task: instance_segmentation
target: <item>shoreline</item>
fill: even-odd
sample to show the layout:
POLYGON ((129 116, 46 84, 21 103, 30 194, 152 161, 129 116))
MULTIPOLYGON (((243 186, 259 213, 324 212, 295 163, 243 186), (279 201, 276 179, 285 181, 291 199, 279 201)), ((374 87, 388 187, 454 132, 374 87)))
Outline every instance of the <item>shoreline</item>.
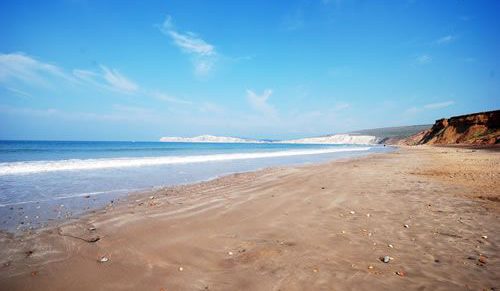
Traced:
POLYGON ((395 151, 314 164, 271 168, 250 172, 231 174, 208 181, 132 194, 116 204, 55 227, 47 227, 21 237, 1 235, 3 265, 0 276, 0 289, 23 290, 40 286, 49 289, 78 289, 109 288, 117 281, 124 280, 130 290, 136 288, 187 290, 208 288, 218 290, 285 288, 295 290, 306 288, 320 290, 333 286, 343 289, 367 289, 433 287, 448 289, 469 286, 474 289, 498 287, 499 253, 498 207, 496 201, 476 198, 498 196, 499 153, 436 147, 398 147, 395 151), (384 255, 394 256, 394 261, 384 264, 377 259, 384 255), (58 279, 59 274, 74 277, 76 281, 58 279), (110 260, 105 263, 96 262, 103 255, 110 260), (484 264, 479 261, 482 256, 488 256, 484 264))
MULTIPOLYGON (((347 151, 347 156, 343 157, 336 157, 324 158, 324 160, 306 162, 302 161, 293 162, 268 166, 264 165, 255 169, 227 172, 221 174, 217 174, 208 178, 195 179, 192 181, 176 183, 169 185, 159 185, 137 189, 120 189, 96 192, 99 194, 87 193, 84 192, 76 195, 70 195, 62 197, 49 198, 44 200, 19 202, 0 206, 5 209, 10 208, 12 212, 8 213, 9 217, 16 215, 22 217, 31 217, 31 221, 24 221, 20 220, 15 227, 10 221, 11 227, 3 227, 0 232, 17 236, 21 235, 25 232, 32 233, 40 229, 53 228, 66 223, 66 221, 75 221, 87 215, 91 215, 104 209, 109 206, 115 206, 120 203, 128 201, 131 197, 142 196, 140 195, 150 196, 150 193, 175 188, 212 181, 235 174, 242 174, 256 172, 275 168, 298 167, 310 165, 324 164, 346 159, 369 156, 369 155, 381 153, 377 150, 373 151, 354 151, 347 151), (51 210, 58 213, 58 217, 50 217, 51 210), (45 216, 44 219, 33 219, 36 214, 40 214, 40 217, 45 216), (46 212, 37 213, 40 208, 46 212), (31 212, 25 208, 31 209, 31 212), (34 207, 38 210, 35 212, 34 207)), ((384 146, 382 153, 395 150, 395 147, 385 148, 384 146)))

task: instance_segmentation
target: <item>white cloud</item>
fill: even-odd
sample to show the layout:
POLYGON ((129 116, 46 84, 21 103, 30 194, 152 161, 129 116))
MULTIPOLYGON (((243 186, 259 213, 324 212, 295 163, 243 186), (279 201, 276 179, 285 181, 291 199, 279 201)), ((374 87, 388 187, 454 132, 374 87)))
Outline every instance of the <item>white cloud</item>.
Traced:
MULTIPOLYGON (((32 86, 46 86, 50 84, 54 84, 61 85, 65 82, 80 86, 86 89, 93 88, 115 92, 130 94, 136 94, 140 93, 145 96, 173 103, 182 104, 193 104, 190 101, 177 98, 159 91, 150 91, 142 88, 135 82, 124 75, 116 69, 101 65, 97 71, 78 69, 74 69, 69 73, 60 67, 40 61, 30 56, 20 53, 14 53, 10 54, 0 54, 0 86, 7 90, 24 97, 31 97, 31 95, 25 91, 19 89, 19 82, 32 86)), ((72 86, 73 91, 76 86, 72 86)))
POLYGON ((435 110, 445 108, 453 105, 456 103, 455 102, 451 100, 449 101, 448 101, 433 103, 426 104, 420 107, 414 106, 407 109, 405 111, 406 114, 415 114, 424 111, 431 110, 435 110))
POLYGON ((195 70, 195 74, 199 76, 204 76, 209 74, 213 68, 214 66, 214 61, 210 59, 194 59, 193 62, 195 70))
POLYGON ((435 103, 427 104, 423 106, 426 109, 439 109, 451 106, 451 105, 455 104, 455 102, 450 100, 450 101, 441 102, 435 103))
POLYGON ((415 106, 414 106, 412 107, 411 107, 405 110, 405 113, 410 114, 415 114, 419 112, 420 110, 421 112, 421 109, 415 106))
POLYGON ((350 107, 350 104, 344 102, 340 102, 336 104, 335 103, 334 109, 333 107, 334 111, 340 111, 346 109, 350 107))
POLYGON ((167 32, 171 37, 176 45, 186 52, 209 56, 215 54, 215 50, 214 46, 207 43, 202 39, 197 36, 196 34, 192 33, 182 34, 172 30, 167 32))
POLYGON ((72 73, 68 73, 58 66, 40 61, 33 57, 20 53, 14 53, 10 54, 0 54, 0 82, 5 83, 20 81, 28 85, 43 86, 49 85, 50 81, 55 82, 59 85, 61 80, 66 82, 75 83, 82 85, 86 84, 94 86, 124 93, 134 93, 139 89, 138 85, 123 75, 118 70, 101 65, 101 72, 96 72, 78 69, 74 69, 72 73))
POLYGON ((150 93, 151 96, 159 100, 165 101, 171 103, 181 104, 190 105, 192 104, 192 102, 187 100, 181 99, 162 92, 155 91, 150 93))
POLYGON ((103 77, 112 88, 119 91, 126 93, 135 93, 138 89, 138 85, 132 81, 128 79, 117 70, 115 69, 110 69, 102 65, 100 67, 103 73, 103 77))
POLYGON ((97 77, 98 74, 92 71, 78 69, 74 69, 72 73, 73 73, 74 76, 80 79, 89 81, 94 78, 97 77))
POLYGON ((421 55, 416 58, 416 62, 419 64, 424 65, 424 64, 428 64, 432 61, 432 57, 426 54, 422 55, 421 55))
POLYGON ((440 38, 435 41, 435 43, 439 45, 443 45, 448 44, 456 40, 458 38, 455 36, 451 35, 447 35, 445 36, 440 38))
POLYGON ((174 44, 184 52, 191 55, 195 74, 199 76, 204 76, 210 73, 214 66, 217 55, 216 49, 213 45, 208 43, 196 34, 192 32, 187 32, 183 33, 176 30, 172 22, 171 16, 167 15, 166 19, 160 27, 160 31, 171 38, 174 44))
POLYGON ((256 110, 264 114, 272 117, 276 117, 276 111, 274 107, 268 103, 268 98, 272 95, 273 91, 270 89, 266 89, 261 95, 257 95, 254 91, 250 90, 246 91, 247 95, 247 99, 251 106, 256 110))
POLYGON ((161 120, 163 116, 150 109, 123 105, 113 105, 109 112, 100 114, 91 112, 65 111, 53 108, 41 109, 26 107, 14 107, 0 104, 0 113, 14 115, 48 118, 55 118, 59 120, 70 121, 79 121, 83 120, 96 121, 107 121, 116 122, 120 121, 139 122, 157 122, 161 120))
POLYGON ((24 97, 32 97, 32 95, 24 91, 20 90, 16 88, 10 87, 5 87, 5 89, 19 96, 24 97))
POLYGON ((74 81, 71 76, 67 75, 61 68, 51 64, 41 62, 34 58, 21 53, 12 53, 10 54, 0 54, 0 82, 17 81, 33 85, 38 85, 47 86, 47 77, 55 77, 62 78, 68 81, 74 81))
POLYGON ((96 72, 87 70, 75 69, 73 71, 73 76, 87 84, 89 84, 99 88, 124 93, 130 94, 135 93, 139 91, 139 87, 136 83, 125 76, 116 69, 110 68, 100 64, 100 71, 96 72))

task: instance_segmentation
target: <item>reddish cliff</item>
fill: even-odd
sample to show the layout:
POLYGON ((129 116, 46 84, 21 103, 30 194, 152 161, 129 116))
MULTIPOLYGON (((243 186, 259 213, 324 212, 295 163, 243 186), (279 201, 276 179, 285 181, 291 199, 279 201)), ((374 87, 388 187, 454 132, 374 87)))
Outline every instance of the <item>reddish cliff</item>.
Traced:
POLYGON ((436 121, 434 125, 430 129, 423 131, 404 140, 400 143, 412 145, 421 144, 475 144, 473 145, 483 144, 487 145, 494 144, 500 144, 500 110, 484 112, 452 117, 448 119, 441 119, 436 121))

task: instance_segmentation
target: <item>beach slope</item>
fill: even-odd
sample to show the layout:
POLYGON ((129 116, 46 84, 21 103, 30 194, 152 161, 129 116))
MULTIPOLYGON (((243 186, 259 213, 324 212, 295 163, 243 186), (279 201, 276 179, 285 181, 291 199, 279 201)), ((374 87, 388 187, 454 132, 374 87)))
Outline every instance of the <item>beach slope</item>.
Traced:
POLYGON ((454 148, 419 146, 361 158, 337 161, 326 164, 272 169, 251 173, 232 175, 208 182, 131 196, 128 202, 122 202, 56 228, 41 230, 33 234, 15 237, 3 234, 0 243, 0 290, 404 290, 426 289, 431 290, 488 290, 500 287, 500 227, 498 202, 500 197, 500 152, 454 148))

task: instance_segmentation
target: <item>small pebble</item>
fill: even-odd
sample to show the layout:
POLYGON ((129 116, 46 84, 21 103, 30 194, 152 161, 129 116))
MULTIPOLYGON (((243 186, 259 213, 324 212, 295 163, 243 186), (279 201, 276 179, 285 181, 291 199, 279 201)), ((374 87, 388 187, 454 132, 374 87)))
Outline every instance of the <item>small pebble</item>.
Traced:
POLYGON ((488 239, 488 236, 484 235, 482 236, 481 237, 481 238, 486 239, 488 239))
POLYGON ((391 244, 389 244, 388 247, 393 248, 395 247, 391 244))
POLYGON ((350 214, 355 214, 355 211, 350 211, 350 214))
POLYGON ((408 224, 404 224, 405 229, 406 228, 409 228, 409 225, 408 224))
POLYGON ((381 258, 381 261, 385 263, 389 263, 390 261, 390 257, 388 256, 383 256, 385 257, 381 258))
POLYGON ((230 250, 228 253, 229 256, 232 256, 233 254, 232 250, 231 252, 230 250))
POLYGON ((183 267, 179 267, 178 270, 182 272, 183 271, 183 267))
POLYGON ((369 264, 368 269, 373 269, 374 268, 371 264, 370 266, 369 264))
POLYGON ((98 261, 102 263, 108 262, 109 260, 109 258, 105 256, 102 256, 98 261))
POLYGON ((402 271, 396 271, 395 274, 399 276, 404 277, 406 274, 402 271))

